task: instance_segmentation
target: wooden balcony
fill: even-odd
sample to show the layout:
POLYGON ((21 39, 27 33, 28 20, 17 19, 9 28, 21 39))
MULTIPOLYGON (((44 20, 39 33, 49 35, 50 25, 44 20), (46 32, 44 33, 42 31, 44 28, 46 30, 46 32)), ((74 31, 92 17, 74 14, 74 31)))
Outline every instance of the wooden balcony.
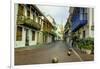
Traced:
POLYGON ((37 30, 40 30, 41 29, 41 25, 33 20, 33 19, 28 18, 30 17, 21 16, 20 14, 17 18, 17 25, 22 25, 27 26, 31 28, 33 28, 37 30))

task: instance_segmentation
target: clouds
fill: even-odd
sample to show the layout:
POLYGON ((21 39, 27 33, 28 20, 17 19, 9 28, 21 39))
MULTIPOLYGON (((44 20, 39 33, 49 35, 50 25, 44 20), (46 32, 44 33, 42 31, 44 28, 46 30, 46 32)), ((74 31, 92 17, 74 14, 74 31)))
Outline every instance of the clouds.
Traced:
POLYGON ((63 6, 51 6, 45 5, 47 6, 43 5, 36 5, 42 12, 44 15, 48 15, 52 16, 55 20, 57 24, 62 24, 63 23, 64 25, 67 20, 67 18, 69 14, 69 7, 63 6))

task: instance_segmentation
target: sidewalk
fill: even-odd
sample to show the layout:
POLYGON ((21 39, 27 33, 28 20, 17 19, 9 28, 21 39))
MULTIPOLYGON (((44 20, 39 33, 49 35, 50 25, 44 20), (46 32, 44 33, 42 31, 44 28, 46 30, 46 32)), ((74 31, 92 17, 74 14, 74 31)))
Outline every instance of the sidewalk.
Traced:
POLYGON ((73 48, 80 56, 81 57, 83 61, 93 61, 94 59, 94 54, 87 54, 82 52, 77 48, 73 48))
POLYGON ((14 48, 16 49, 14 50, 19 52, 20 51, 29 50, 42 48, 49 48, 53 46, 55 46, 53 44, 57 42, 50 42, 52 43, 47 43, 35 45, 22 47, 18 48, 14 48), (49 45, 51 44, 53 45, 51 46, 49 45))

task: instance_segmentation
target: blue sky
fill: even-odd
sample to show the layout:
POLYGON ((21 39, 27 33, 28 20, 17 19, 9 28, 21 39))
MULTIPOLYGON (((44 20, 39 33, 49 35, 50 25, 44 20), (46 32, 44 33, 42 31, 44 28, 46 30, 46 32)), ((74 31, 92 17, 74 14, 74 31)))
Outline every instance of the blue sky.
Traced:
POLYGON ((57 25, 58 24, 62 24, 62 22, 64 26, 66 22, 69 15, 69 7, 65 6, 56 6, 42 5, 36 5, 42 12, 44 15, 49 15, 53 17, 55 20, 57 25))

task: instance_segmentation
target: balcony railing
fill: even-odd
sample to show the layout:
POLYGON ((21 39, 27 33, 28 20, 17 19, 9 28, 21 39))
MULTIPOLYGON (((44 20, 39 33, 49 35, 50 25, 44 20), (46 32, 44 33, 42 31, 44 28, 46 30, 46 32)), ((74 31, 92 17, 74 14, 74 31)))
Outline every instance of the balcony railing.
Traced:
POLYGON ((25 19, 25 16, 21 15, 18 15, 17 18, 17 24, 23 24, 25 19))
POLYGON ((34 29, 40 30, 41 27, 39 23, 35 22, 34 20, 29 18, 30 17, 21 16, 23 15, 18 15, 17 20, 17 25, 23 25, 27 26, 31 28, 36 28, 34 29))

